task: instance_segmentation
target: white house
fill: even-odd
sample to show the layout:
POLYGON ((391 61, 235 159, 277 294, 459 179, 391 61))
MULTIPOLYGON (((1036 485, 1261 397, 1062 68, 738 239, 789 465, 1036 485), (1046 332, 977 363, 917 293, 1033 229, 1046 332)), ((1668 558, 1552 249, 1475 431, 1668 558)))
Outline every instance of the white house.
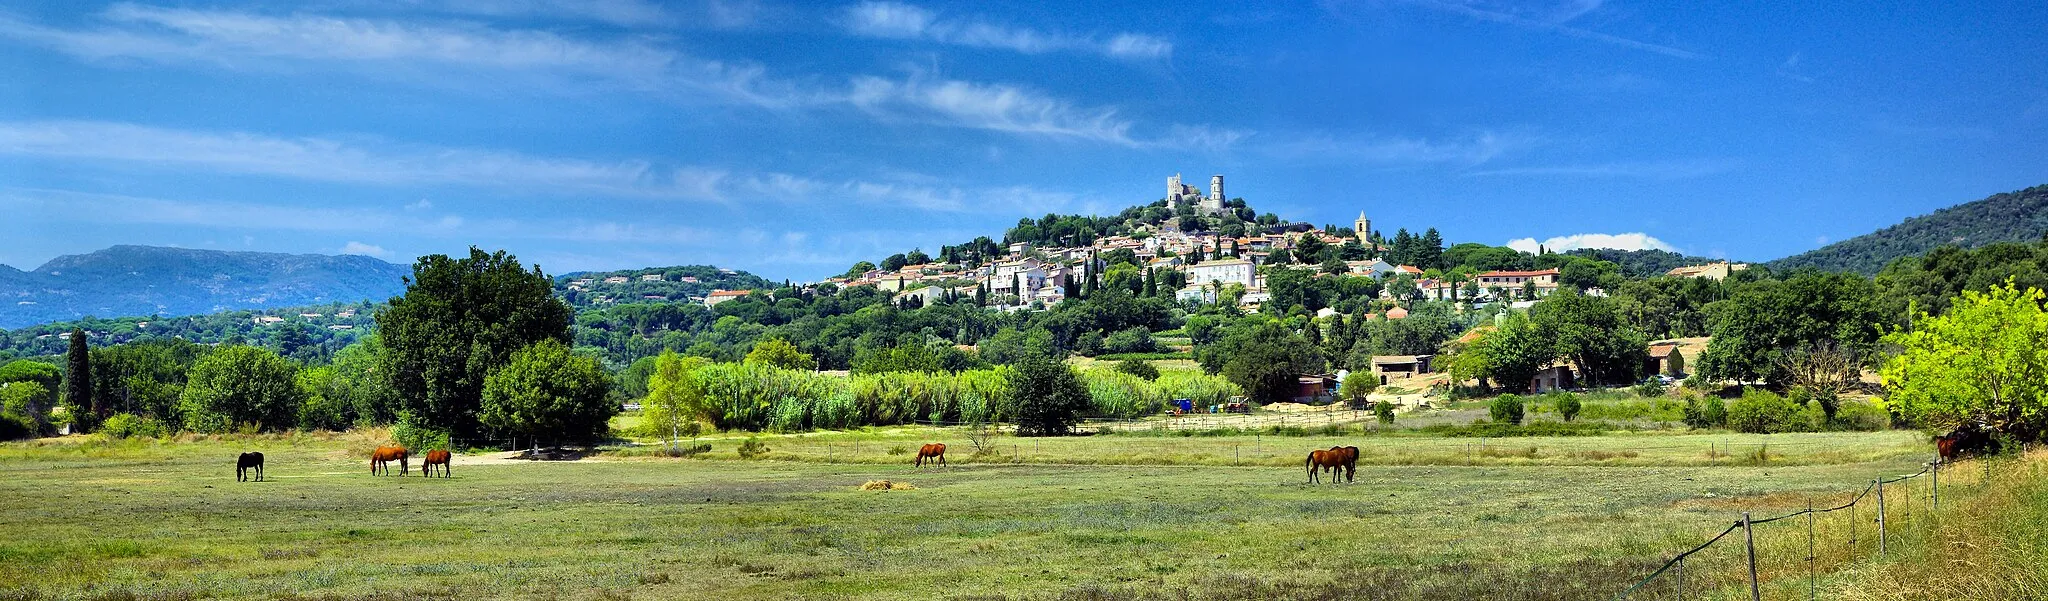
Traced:
POLYGON ((1213 282, 1221 282, 1225 284, 1238 284, 1249 290, 1258 289, 1255 267, 1252 262, 1240 259, 1226 259, 1200 263, 1187 267, 1188 281, 1191 285, 1207 285, 1213 282))

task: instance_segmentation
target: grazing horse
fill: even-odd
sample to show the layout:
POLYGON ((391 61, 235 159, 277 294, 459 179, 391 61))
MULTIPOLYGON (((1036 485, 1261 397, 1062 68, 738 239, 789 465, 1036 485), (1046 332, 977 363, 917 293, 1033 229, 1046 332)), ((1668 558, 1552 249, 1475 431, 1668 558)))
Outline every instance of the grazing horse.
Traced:
POLYGON ((264 455, 259 452, 246 452, 239 455, 237 463, 237 481, 249 481, 248 475, 253 471, 254 481, 263 481, 263 475, 264 455))
POLYGON ((921 447, 913 464, 920 467, 925 465, 930 461, 936 461, 938 465, 946 465, 945 455, 946 445, 942 443, 932 443, 926 444, 921 447))
POLYGON ((1359 449, 1354 446, 1336 446, 1329 449, 1330 453, 1335 454, 1338 461, 1337 465, 1331 466, 1333 483, 1339 471, 1347 482, 1355 482, 1355 472, 1356 464, 1359 454, 1359 449))
MULTIPOLYGON (((1344 453, 1333 450, 1319 450, 1310 451, 1305 463, 1305 467, 1312 483, 1319 483, 1320 472, 1326 469, 1337 471, 1341 470, 1344 460, 1344 453)), ((1336 482, 1336 475, 1332 475, 1332 481, 1336 482)))
POLYGON ((1979 424, 1967 424, 1943 436, 1933 437, 1941 461, 1950 461, 1960 457, 1994 454, 2000 451, 2000 443, 1987 428, 1979 424))
POLYGON ((451 478, 450 466, 452 462, 452 454, 446 450, 432 450, 425 453, 423 464, 423 473, 425 477, 432 477, 434 466, 439 465, 444 478, 451 478))
POLYGON ((401 446, 383 446, 374 450, 371 456, 371 467, 373 475, 377 475, 381 469, 383 475, 388 475, 388 462, 397 461, 401 466, 401 476, 408 474, 409 470, 408 460, 409 456, 408 450, 401 446))

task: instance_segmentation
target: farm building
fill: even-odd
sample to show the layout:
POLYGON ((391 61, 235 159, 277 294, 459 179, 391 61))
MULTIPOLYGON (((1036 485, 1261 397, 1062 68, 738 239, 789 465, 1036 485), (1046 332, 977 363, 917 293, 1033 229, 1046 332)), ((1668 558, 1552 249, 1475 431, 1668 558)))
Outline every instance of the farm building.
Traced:
POLYGON ((1573 369, 1568 365, 1553 365, 1540 370, 1532 377, 1529 388, 1530 393, 1541 393, 1572 388, 1574 384, 1573 369))
POLYGON ((1334 375, 1326 374, 1301 375, 1297 379, 1297 386, 1292 399, 1295 402, 1308 404, 1323 403, 1334 399, 1334 394, 1339 382, 1334 375))
POLYGON ((1391 378, 1402 377, 1409 377, 1430 372, 1433 355, 1392 355, 1390 356, 1376 356, 1372 358, 1372 369, 1374 374, 1379 377, 1382 384, 1386 384, 1391 378))
POLYGON ((1679 352, 1677 345, 1653 345, 1648 348, 1648 358, 1645 364, 1644 371, 1650 374, 1664 374, 1668 372, 1671 365, 1671 356, 1679 352))

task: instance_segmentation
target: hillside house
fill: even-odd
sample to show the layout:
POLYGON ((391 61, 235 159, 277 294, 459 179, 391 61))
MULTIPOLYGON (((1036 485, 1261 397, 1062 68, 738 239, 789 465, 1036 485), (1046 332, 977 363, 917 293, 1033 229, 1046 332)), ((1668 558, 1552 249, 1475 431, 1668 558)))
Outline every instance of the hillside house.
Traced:
POLYGON ((1690 278, 1704 278, 1718 281, 1724 280, 1735 272, 1748 269, 1748 264, 1732 264, 1725 261, 1703 265, 1679 267, 1669 270, 1666 275, 1671 277, 1690 278))
POLYGON ((659 282, 664 280, 663 274, 643 274, 639 279, 644 282, 659 282))
POLYGON ((1379 378, 1381 384, 1386 384, 1393 378, 1406 378, 1431 372, 1431 363, 1434 355, 1390 355, 1386 356, 1374 356, 1371 360, 1372 373, 1379 378))
POLYGON ((1226 285, 1231 284, 1238 284, 1249 290, 1259 289, 1255 267, 1252 262, 1240 259, 1226 259, 1199 263, 1186 268, 1189 283, 1195 285, 1207 285, 1213 282, 1221 282, 1226 285))
POLYGON ((1534 271, 1491 271, 1478 274, 1474 279, 1482 290, 1500 290, 1509 295, 1519 294, 1526 284, 1534 288, 1536 297, 1543 297, 1555 292, 1559 286, 1558 280, 1559 270, 1554 268, 1534 271))
POLYGON ((751 293, 751 290, 715 290, 706 296, 704 303, 705 307, 712 307, 725 302, 746 297, 751 293))
POLYGON ((612 276, 604 279, 603 282, 607 284, 625 284, 631 282, 630 278, 623 276, 612 276))

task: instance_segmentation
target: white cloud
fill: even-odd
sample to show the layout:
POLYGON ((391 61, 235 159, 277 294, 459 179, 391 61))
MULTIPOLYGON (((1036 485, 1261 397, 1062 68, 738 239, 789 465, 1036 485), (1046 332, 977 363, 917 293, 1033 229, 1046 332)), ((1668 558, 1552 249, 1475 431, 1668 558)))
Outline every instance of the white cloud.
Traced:
POLYGON ((1004 49, 1026 54, 1039 54, 1056 51, 1072 51, 1092 53, 1120 59, 1156 59, 1171 55, 1173 44, 1156 36, 1128 32, 1118 33, 1107 40, 990 23, 985 21, 945 19, 928 9, 898 2, 866 1, 848 7, 843 22, 845 29, 854 35, 895 39, 927 39, 941 43, 971 47, 1004 49))
POLYGON ((878 116, 921 118, 972 128, 1059 138, 1083 139, 1132 146, 1139 145, 1130 135, 1132 122, 1121 117, 1113 107, 1086 108, 1031 90, 1009 85, 976 83, 956 80, 932 80, 915 75, 901 81, 871 76, 856 77, 853 81, 847 98, 856 106, 878 116))
POLYGON ((373 245, 351 240, 346 243, 339 251, 339 254, 348 255, 361 255, 384 259, 393 256, 391 252, 379 246, 373 245))
POLYGON ((1326 134, 1307 134, 1290 136, 1267 147, 1268 151, 1283 158, 1340 163, 1358 163, 1380 165, 1425 164, 1443 163, 1471 165, 1483 164, 1507 153, 1533 145, 1537 140, 1532 136, 1515 132, 1499 132, 1487 130, 1454 137, 1428 138, 1400 136, 1358 135, 1337 137, 1326 134))
POLYGON ((196 10, 117 4, 103 14, 109 25, 95 28, 65 29, 0 19, 0 35, 89 59, 129 58, 170 63, 198 63, 233 69, 286 69, 314 64, 356 67, 364 74, 420 78, 439 82, 475 77, 478 71, 571 79, 561 88, 574 90, 587 81, 603 81, 634 89, 711 96, 731 102, 781 109, 814 101, 789 84, 768 78, 759 66, 694 58, 638 38, 621 41, 591 41, 538 30, 503 30, 474 25, 425 25, 395 21, 300 14, 278 17, 246 12, 196 10))
POLYGON ((649 26, 670 25, 676 22, 676 16, 660 5, 646 0, 432 0, 420 3, 419 8, 435 9, 455 13, 497 17, 540 17, 577 19, 622 26, 649 26))
POLYGON ((1410 4, 1430 9, 1459 15, 1478 20, 1505 24, 1538 31, 1542 31, 1685 59, 1700 59, 1705 57, 1701 54, 1667 45, 1651 43, 1572 26, 1569 22, 1598 8, 1602 3, 1597 0, 1578 0, 1555 6, 1525 3, 1495 3, 1452 0, 1410 0, 1410 4))
POLYGON ((1585 248, 1599 248, 1625 250, 1660 250, 1677 252, 1676 248, 1643 232, 1615 234, 1587 233, 1555 237, 1539 242, 1533 238, 1522 238, 1508 241, 1506 246, 1522 252, 1535 254, 1541 248, 1553 252, 1560 252, 1585 248))

